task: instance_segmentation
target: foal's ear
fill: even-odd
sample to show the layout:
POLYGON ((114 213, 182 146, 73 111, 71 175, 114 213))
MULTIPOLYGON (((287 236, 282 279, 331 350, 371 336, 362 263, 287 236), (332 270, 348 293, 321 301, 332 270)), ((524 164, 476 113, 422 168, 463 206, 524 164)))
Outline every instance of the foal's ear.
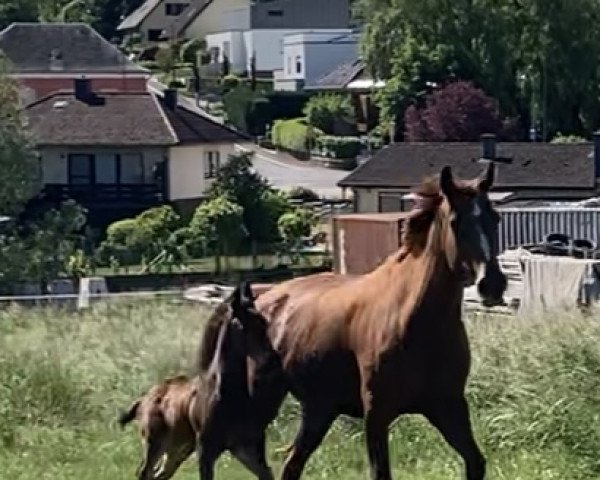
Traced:
POLYGON ((490 161, 486 170, 480 177, 478 183, 478 188, 480 192, 488 192, 492 186, 494 182, 495 174, 495 165, 493 161, 490 161))
POLYGON ((454 181, 452 172, 450 166, 446 166, 441 170, 440 181, 440 188, 445 197, 447 198, 451 206, 453 206, 455 202, 456 194, 457 190, 454 181))

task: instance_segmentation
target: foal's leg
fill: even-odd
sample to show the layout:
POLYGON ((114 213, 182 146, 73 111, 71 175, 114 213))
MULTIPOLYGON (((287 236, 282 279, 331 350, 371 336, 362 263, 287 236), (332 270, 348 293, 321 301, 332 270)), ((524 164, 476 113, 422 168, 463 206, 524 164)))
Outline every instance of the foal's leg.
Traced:
POLYGON ((438 429, 450 446, 454 448, 464 460, 466 467, 466 474, 467 480, 483 480, 485 476, 485 460, 477 444, 472 431, 468 405, 464 397, 444 399, 429 406, 424 413, 430 422, 438 429))
POLYGON ((371 472, 371 476, 373 480, 392 480, 390 465, 389 456, 388 431, 389 422, 379 415, 376 410, 372 410, 365 415, 365 428, 367 448, 371 472))
POLYGON ((299 479, 306 463, 310 456, 321 443, 337 415, 330 409, 320 410, 324 406, 311 408, 304 406, 303 409, 300 429, 296 437, 290 453, 285 462, 281 479, 284 480, 295 480, 299 479))
POLYGON ((197 453, 198 459, 200 480, 213 480, 214 476, 214 466, 218 458, 222 452, 222 450, 216 450, 218 449, 204 447, 200 444, 199 444, 197 453))
POLYGON ((273 480, 273 475, 271 470, 267 463, 265 451, 265 445, 266 439, 263 433, 256 441, 249 443, 237 446, 231 450, 232 455, 237 459, 260 480, 273 480))

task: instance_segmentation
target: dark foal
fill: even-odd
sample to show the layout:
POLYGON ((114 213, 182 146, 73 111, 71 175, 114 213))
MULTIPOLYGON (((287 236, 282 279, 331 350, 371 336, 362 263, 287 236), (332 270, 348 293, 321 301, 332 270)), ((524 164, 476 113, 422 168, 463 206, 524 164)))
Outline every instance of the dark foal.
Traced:
POLYGON ((265 448, 265 429, 276 416, 287 389, 280 358, 273 349, 267 334, 267 322, 254 308, 254 301, 249 284, 242 284, 224 304, 217 308, 203 335, 199 371, 203 387, 198 393, 195 405, 194 417, 198 422, 195 427, 198 432, 198 457, 201 480, 211 480, 214 475, 214 464, 223 452, 228 451, 261 480, 271 480, 273 475, 266 461, 265 448), (268 401, 262 398, 263 392, 268 392, 268 401))

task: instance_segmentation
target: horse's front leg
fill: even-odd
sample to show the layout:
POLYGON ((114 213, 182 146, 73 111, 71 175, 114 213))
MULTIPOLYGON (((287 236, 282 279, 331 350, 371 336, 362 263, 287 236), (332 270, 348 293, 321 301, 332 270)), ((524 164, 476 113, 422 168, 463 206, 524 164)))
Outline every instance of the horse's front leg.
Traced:
POLYGON ((485 476, 485 469, 486 461, 478 446, 473 433, 470 418, 468 404, 463 395, 456 398, 441 399, 427 406, 424 414, 432 424, 438 429, 449 445, 455 449, 464 460, 466 467, 466 476, 467 480, 483 480, 485 476))
POLYGON ((200 480, 213 480, 214 476, 214 466, 218 458, 223 451, 222 449, 217 449, 208 445, 203 442, 198 442, 197 452, 199 471, 200 480))

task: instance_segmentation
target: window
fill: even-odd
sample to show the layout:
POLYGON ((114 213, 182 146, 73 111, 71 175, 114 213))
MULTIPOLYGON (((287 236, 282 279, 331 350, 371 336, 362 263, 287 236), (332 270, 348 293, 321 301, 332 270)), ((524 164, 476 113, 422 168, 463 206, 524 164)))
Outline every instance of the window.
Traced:
POLYGON ((148 41, 155 42, 157 42, 161 40, 163 30, 161 29, 149 29, 148 32, 148 41))
POLYGON ((188 5, 189 4, 183 3, 166 3, 165 6, 165 14, 168 16, 179 16, 188 5))
POLYGON ((95 179, 97 184, 118 184, 118 156, 111 153, 100 153, 95 156, 95 179))
POLYGON ((302 72, 302 60, 301 56, 296 56, 295 58, 296 72, 297 74, 301 74, 302 72))
POLYGON ((220 153, 217 151, 208 151, 204 153, 204 179, 211 179, 215 178, 217 174, 220 167, 220 153))
POLYGON ((400 192, 391 192, 387 193, 379 193, 379 212, 383 213, 394 212, 398 212, 409 211, 412 207, 412 200, 403 198, 405 194, 400 192))
POLYGON ((144 164, 142 155, 138 153, 120 154, 120 177, 119 179, 121 184, 145 184, 145 179, 144 164))
POLYGON ((283 17, 283 10, 270 10, 266 13, 271 17, 283 17))
POLYGON ((76 185, 90 185, 94 183, 94 156, 87 154, 72 154, 68 156, 68 174, 69 184, 76 185))

